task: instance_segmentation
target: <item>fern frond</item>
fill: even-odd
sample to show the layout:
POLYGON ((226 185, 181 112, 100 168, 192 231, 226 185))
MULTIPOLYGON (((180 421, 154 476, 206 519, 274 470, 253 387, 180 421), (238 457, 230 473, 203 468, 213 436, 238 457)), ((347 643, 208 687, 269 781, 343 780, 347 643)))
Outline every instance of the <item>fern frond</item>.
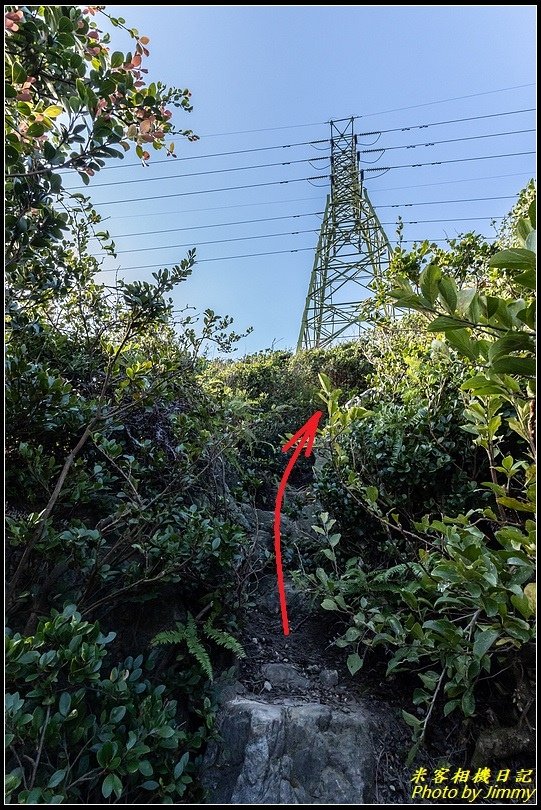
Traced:
POLYGON ((188 618, 185 629, 184 639, 189 651, 196 660, 207 677, 212 681, 213 679, 213 670, 209 655, 203 646, 199 638, 196 624, 192 615, 188 613, 188 618))
POLYGON ((207 621, 204 626, 204 632, 206 636, 222 647, 232 652, 238 656, 236 657, 244 658, 246 654, 242 646, 231 634, 213 627, 210 621, 207 621))
POLYGON ((182 642, 185 638, 185 628, 178 622, 175 630, 168 630, 159 632, 152 640, 150 644, 154 645, 177 644, 182 642))
POLYGON ((423 567, 415 562, 407 564, 399 564, 383 571, 379 572, 372 577, 372 583, 386 583, 398 577, 402 577, 408 573, 412 573, 416 576, 421 576, 423 573, 423 567))

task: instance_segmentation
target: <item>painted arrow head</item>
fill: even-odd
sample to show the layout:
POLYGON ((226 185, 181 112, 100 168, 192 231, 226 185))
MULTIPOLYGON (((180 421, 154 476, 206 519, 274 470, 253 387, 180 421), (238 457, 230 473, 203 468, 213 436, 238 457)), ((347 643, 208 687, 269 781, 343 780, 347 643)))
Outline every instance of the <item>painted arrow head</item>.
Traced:
POLYGON ((286 452, 292 448, 297 442, 301 441, 301 446, 306 444, 305 455, 307 457, 311 454, 319 422, 323 414, 320 410, 313 414, 282 448, 282 452, 286 452))

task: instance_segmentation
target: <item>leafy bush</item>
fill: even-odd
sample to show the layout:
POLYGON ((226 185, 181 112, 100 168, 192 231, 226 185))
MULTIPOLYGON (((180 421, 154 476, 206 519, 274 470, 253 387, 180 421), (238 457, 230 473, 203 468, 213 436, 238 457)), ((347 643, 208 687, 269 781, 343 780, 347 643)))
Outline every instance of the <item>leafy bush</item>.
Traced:
MULTIPOLYGON (((459 380, 464 404, 461 428, 486 455, 488 480, 480 484, 491 500, 452 517, 445 515, 405 521, 401 503, 420 507, 432 492, 430 474, 437 480, 438 458, 446 449, 440 437, 430 431, 438 446, 413 437, 407 461, 419 476, 410 482, 400 481, 394 493, 382 468, 365 462, 382 437, 387 455, 396 465, 401 455, 393 450, 394 429, 378 419, 388 405, 357 413, 338 406, 339 394, 322 378, 322 397, 328 406, 327 461, 333 471, 339 471, 342 490, 348 496, 353 520, 369 513, 391 547, 396 537, 405 544, 397 565, 376 567, 380 543, 366 565, 365 552, 344 558, 340 533, 330 533, 334 521, 323 515, 323 527, 314 528, 328 540, 320 555, 321 566, 308 575, 309 586, 318 594, 323 608, 341 613, 346 624, 337 645, 349 649, 348 666, 353 675, 362 667, 367 652, 381 648, 385 653, 388 677, 400 672, 414 673, 420 682, 412 697, 418 713, 404 712, 404 719, 412 728, 415 745, 411 757, 425 739, 430 723, 441 710, 445 716, 458 710, 466 719, 478 714, 479 683, 507 671, 526 658, 525 652, 534 638, 535 576, 535 485, 534 358, 535 206, 531 204, 528 220, 519 222, 522 246, 491 254, 489 266, 505 276, 506 284, 492 283, 488 268, 483 285, 459 288, 454 276, 442 270, 446 265, 438 255, 422 270, 409 265, 409 278, 393 277, 393 296, 399 306, 423 312, 429 332, 444 334, 449 353, 464 358, 469 375, 459 380), (508 452, 510 433, 515 435, 514 454, 508 452), (355 436, 363 436, 363 446, 352 444, 355 436), (423 471, 423 452, 428 462, 423 471)), ((456 480, 451 486, 454 499, 467 501, 456 480)), ((451 422, 457 418, 458 384, 455 390, 451 422)), ((511 695, 515 687, 507 682, 499 691, 511 695)), ((518 722, 523 709, 517 701, 513 718, 518 722)), ((480 263, 473 274, 478 282, 482 267, 480 263)), ((351 555, 351 539, 348 535, 345 545, 351 555)), ((409 413, 402 400, 398 412, 409 413)), ((497 717, 500 707, 493 703, 492 708, 497 717)), ((342 521, 343 506, 336 511, 342 521)))
MULTIPOLYGON (((530 583, 534 573, 535 523, 527 521, 524 531, 508 525, 495 532, 495 548, 478 526, 480 516, 474 512, 456 517, 418 523, 418 528, 424 535, 418 539, 428 547, 420 550, 418 559, 380 571, 367 570, 359 557, 349 558, 342 572, 327 573, 321 568, 309 576, 310 585, 319 595, 323 609, 339 612, 349 626, 336 643, 349 650, 347 662, 352 676, 362 667, 367 653, 381 647, 387 654, 387 676, 414 670, 422 684, 413 693, 413 704, 425 710, 421 717, 405 712, 405 720, 413 729, 416 742, 422 743, 439 697, 444 716, 458 709, 467 718, 476 713, 475 686, 482 675, 496 675, 495 669, 507 668, 522 647, 534 638, 535 586, 530 583)), ((330 536, 334 538, 326 554, 335 564, 340 535, 330 536)))
POLYGON ((129 658, 103 675, 106 646, 116 635, 102 636, 97 623, 83 621, 72 605, 60 612, 52 611, 50 618, 40 620, 34 636, 27 637, 9 632, 7 639, 7 688, 6 706, 8 761, 7 794, 10 801, 21 803, 99 803, 111 797, 123 803, 145 802, 171 803, 181 798, 192 781, 193 757, 201 747, 206 731, 204 727, 189 733, 184 717, 179 720, 177 702, 171 699, 164 684, 152 684, 152 659, 129 658))
MULTIPOLYGON (((8 678, 11 737, 9 793, 18 803, 58 803, 178 801, 191 780, 189 754, 198 750, 206 731, 191 729, 198 712, 209 727, 213 718, 205 693, 207 678, 187 660, 176 674, 175 694, 183 697, 183 715, 150 675, 153 657, 128 659, 104 678, 105 642, 95 621, 104 618, 118 632, 119 658, 132 648, 130 610, 176 586, 161 627, 167 626, 178 609, 216 605, 227 614, 240 595, 229 586, 238 562, 243 556, 244 535, 230 519, 220 469, 244 432, 248 403, 224 403, 201 386, 199 356, 210 342, 228 352, 239 335, 230 331, 231 321, 210 311, 173 322, 172 290, 190 275, 196 256, 192 250, 173 268, 156 270, 151 281, 96 283, 100 254, 114 255, 114 245, 86 197, 63 189, 63 180, 73 168, 85 184, 111 159, 119 159, 132 145, 144 165, 150 160, 149 144, 174 156, 172 109, 190 112, 190 92, 145 81, 148 39, 100 6, 6 7, 7 236, 6 249, 7 310, 7 607, 10 626, 8 678), (132 38, 132 52, 113 51, 98 22, 103 19, 132 38), (78 612, 57 612, 66 604, 76 604, 78 612)), ((139 646, 142 652, 158 629, 152 615, 139 646)), ((196 138, 190 130, 175 131, 186 143, 196 138)))
MULTIPOLYGON (((239 483, 237 493, 241 499, 247 493, 254 498, 258 506, 269 509, 273 506, 277 484, 283 472, 282 438, 298 429, 318 407, 318 373, 327 373, 336 386, 344 386, 344 397, 351 397, 366 389, 366 380, 370 367, 365 357, 362 343, 351 343, 324 350, 312 350, 293 355, 289 352, 263 352, 234 363, 212 364, 208 371, 214 382, 217 374, 221 376, 230 393, 248 400, 252 409, 251 432, 247 441, 238 443, 240 452, 237 468, 239 483)), ((301 485, 310 483, 312 460, 299 458, 291 478, 293 484, 301 485)))

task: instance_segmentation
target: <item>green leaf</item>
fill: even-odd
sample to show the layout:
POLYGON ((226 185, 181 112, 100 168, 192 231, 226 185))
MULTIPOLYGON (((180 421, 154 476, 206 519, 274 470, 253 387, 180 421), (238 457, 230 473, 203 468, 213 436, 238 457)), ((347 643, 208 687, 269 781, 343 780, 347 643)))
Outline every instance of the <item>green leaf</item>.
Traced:
POLYGON ((438 283, 442 276, 440 268, 433 264, 429 264, 420 275, 420 288, 425 298, 432 304, 434 303, 438 295, 439 291, 438 283))
POLYGON ((464 321, 459 319, 448 316, 439 316, 428 325, 428 330, 434 332, 445 332, 462 329, 464 328, 464 321))
POLYGON ((69 714, 71 703, 71 695, 66 692, 61 694, 59 701, 59 711, 61 715, 65 717, 69 714))
POLYGON ((525 619, 527 620, 533 615, 533 611, 529 600, 526 595, 520 596, 516 594, 511 594, 511 601, 514 606, 525 619))
POLYGON ((460 701, 456 699, 454 699, 445 703, 444 709, 443 712, 444 716, 446 717, 460 705, 460 701))
POLYGON ((379 491, 377 487, 371 486, 366 486, 365 491, 367 498, 370 503, 376 503, 378 499, 379 495, 379 491))
POLYGON ((45 133, 45 127, 43 123, 39 122, 34 122, 29 126, 26 134, 31 137, 39 137, 45 133))
POLYGON ((189 760, 189 753, 185 752, 181 758, 175 766, 173 773, 174 779, 179 779, 181 775, 182 775, 189 760))
POLYGON ((107 767, 111 762, 116 754, 118 749, 118 745, 110 741, 106 741, 97 752, 96 756, 99 764, 103 767, 107 767))
POLYGON ((322 601, 321 606, 324 610, 338 610, 338 606, 336 605, 335 601, 329 598, 327 598, 322 601))
POLYGON ((163 739, 167 739, 173 736, 175 732, 171 726, 160 726, 155 733, 156 733, 156 737, 157 736, 163 739))
POLYGON ((149 776, 153 775, 153 768, 149 760, 142 760, 139 764, 139 769, 140 773, 144 776, 149 776))
POLYGON ((5 781, 5 790, 8 795, 16 789, 20 785, 22 780, 20 776, 14 773, 11 773, 6 776, 5 781))
POLYGON ((477 658, 482 658, 499 636, 499 631, 493 628, 489 628, 485 630, 476 630, 475 640, 473 646, 473 653, 477 658))
POLYGON ((109 798, 113 792, 114 784, 113 774, 108 774, 105 778, 102 783, 102 789, 101 787, 102 794, 104 798, 109 798))
POLYGON ((71 32, 74 30, 74 26, 71 20, 67 16, 63 16, 59 18, 58 27, 59 31, 66 32, 71 32))
POLYGON ((532 582, 524 586, 524 593, 529 603, 532 613, 536 613, 536 583, 532 582))
POLYGON ((496 268, 514 270, 535 270, 536 266, 536 258, 534 253, 530 250, 519 248, 514 248, 501 251, 495 254, 491 259, 489 265, 496 268))
POLYGON ((404 720, 407 724, 415 729, 419 727, 422 721, 418 718, 404 710, 402 710, 402 716, 404 720))
POLYGON ((450 314, 454 313, 456 309, 458 299, 456 285, 453 278, 447 276, 443 276, 438 283, 438 287, 441 299, 450 314))
POLYGON ((508 355, 497 358, 492 364, 492 368, 496 373, 511 374, 516 374, 531 377, 535 377, 536 367, 536 362, 534 358, 526 357, 519 357, 508 355))
POLYGON ((112 709, 110 715, 110 722, 115 723, 119 723, 124 717, 126 713, 126 706, 119 706, 112 709))
POLYGON ((351 643, 355 641, 360 637, 361 633, 359 629, 355 627, 349 627, 345 634, 345 640, 351 643))
POLYGON ((58 770, 53 773, 48 782, 47 787, 49 788, 53 788, 60 784, 64 780, 66 773, 66 769, 61 769, 63 770, 58 770))
POLYGON ((118 799, 122 794, 122 783, 119 777, 115 774, 109 774, 104 780, 102 784, 102 794, 105 798, 109 798, 113 792, 114 792, 118 799))
POLYGON ((515 498, 509 497, 500 497, 496 499, 498 503, 519 512, 535 512, 535 504, 522 501, 515 498))
POLYGON ((476 343, 470 339, 469 332, 465 329, 454 329, 451 331, 446 332, 446 341, 461 354, 473 361, 477 361, 477 356, 476 343))
POLYGON ((111 55, 111 67, 114 68, 120 67, 124 62, 124 56, 122 52, 116 51, 111 55))
POLYGON ((461 390, 470 390, 475 392, 480 395, 489 394, 498 394, 505 395, 507 392, 506 388, 498 382, 490 379, 481 373, 473 377, 469 378, 460 386, 461 390))
POLYGON ((349 671, 352 676, 356 674, 363 666, 363 661, 357 653, 353 653, 348 656, 347 661, 347 666, 349 671))
POLYGON ((331 379, 327 375, 323 373, 318 373, 318 377, 320 385, 324 392, 329 395, 333 392, 333 385, 331 379))
POLYGON ((532 227, 530 221, 523 218, 518 221, 516 228, 516 232, 519 238, 524 245, 529 235, 532 231, 532 227))
POLYGON ((464 693, 461 703, 463 714, 464 712, 465 717, 469 717, 473 715, 475 711, 475 699, 472 692, 469 690, 464 693))
POLYGON ((418 601, 416 597, 409 591, 405 589, 400 589, 400 594, 405 603, 413 610, 418 610, 418 601))
POLYGON ((531 203, 528 210, 528 214, 531 224, 533 228, 536 228, 536 200, 534 199, 531 203))
POLYGON ((492 362, 502 356, 517 351, 525 351, 535 353, 535 345, 533 340, 530 336, 523 332, 512 332, 490 344, 488 354, 489 361, 492 362))
POLYGON ((536 290, 536 273, 534 269, 530 269, 514 277, 514 281, 519 284, 529 289, 536 290))
POLYGON ((27 74, 25 70, 21 64, 17 62, 13 62, 12 67, 12 80, 13 84, 23 84, 27 78, 27 74))
POLYGON ((397 300, 395 306, 399 308, 412 309, 422 312, 424 312, 431 309, 431 304, 424 296, 416 295, 412 293, 407 294, 402 289, 394 289, 389 292, 389 296, 397 300))

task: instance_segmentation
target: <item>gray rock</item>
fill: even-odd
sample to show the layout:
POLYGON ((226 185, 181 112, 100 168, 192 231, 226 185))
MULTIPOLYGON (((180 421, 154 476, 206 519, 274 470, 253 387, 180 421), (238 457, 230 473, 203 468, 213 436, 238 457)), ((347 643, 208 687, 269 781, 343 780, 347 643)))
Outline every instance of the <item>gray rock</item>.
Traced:
POLYGON ((319 677, 320 682, 322 686, 327 688, 331 688, 337 685, 339 681, 339 678, 337 670, 324 669, 320 672, 319 677))
POLYGON ((207 804, 263 803, 302 804, 356 804, 371 803, 374 799, 375 762, 373 753, 372 724, 365 711, 358 707, 346 714, 339 709, 317 704, 290 706, 262 703, 237 697, 225 706, 218 720, 221 742, 212 742, 207 749, 202 771, 203 783, 207 790, 207 804))
POLYGON ((270 663, 262 666, 262 675, 274 686, 279 686, 288 687, 294 689, 307 689, 310 685, 310 681, 296 670, 292 665, 285 663, 270 663))
POLYGON ((227 703, 236 697, 237 695, 246 693, 246 688, 239 682, 217 682, 214 687, 214 693, 217 703, 220 705, 227 703))

